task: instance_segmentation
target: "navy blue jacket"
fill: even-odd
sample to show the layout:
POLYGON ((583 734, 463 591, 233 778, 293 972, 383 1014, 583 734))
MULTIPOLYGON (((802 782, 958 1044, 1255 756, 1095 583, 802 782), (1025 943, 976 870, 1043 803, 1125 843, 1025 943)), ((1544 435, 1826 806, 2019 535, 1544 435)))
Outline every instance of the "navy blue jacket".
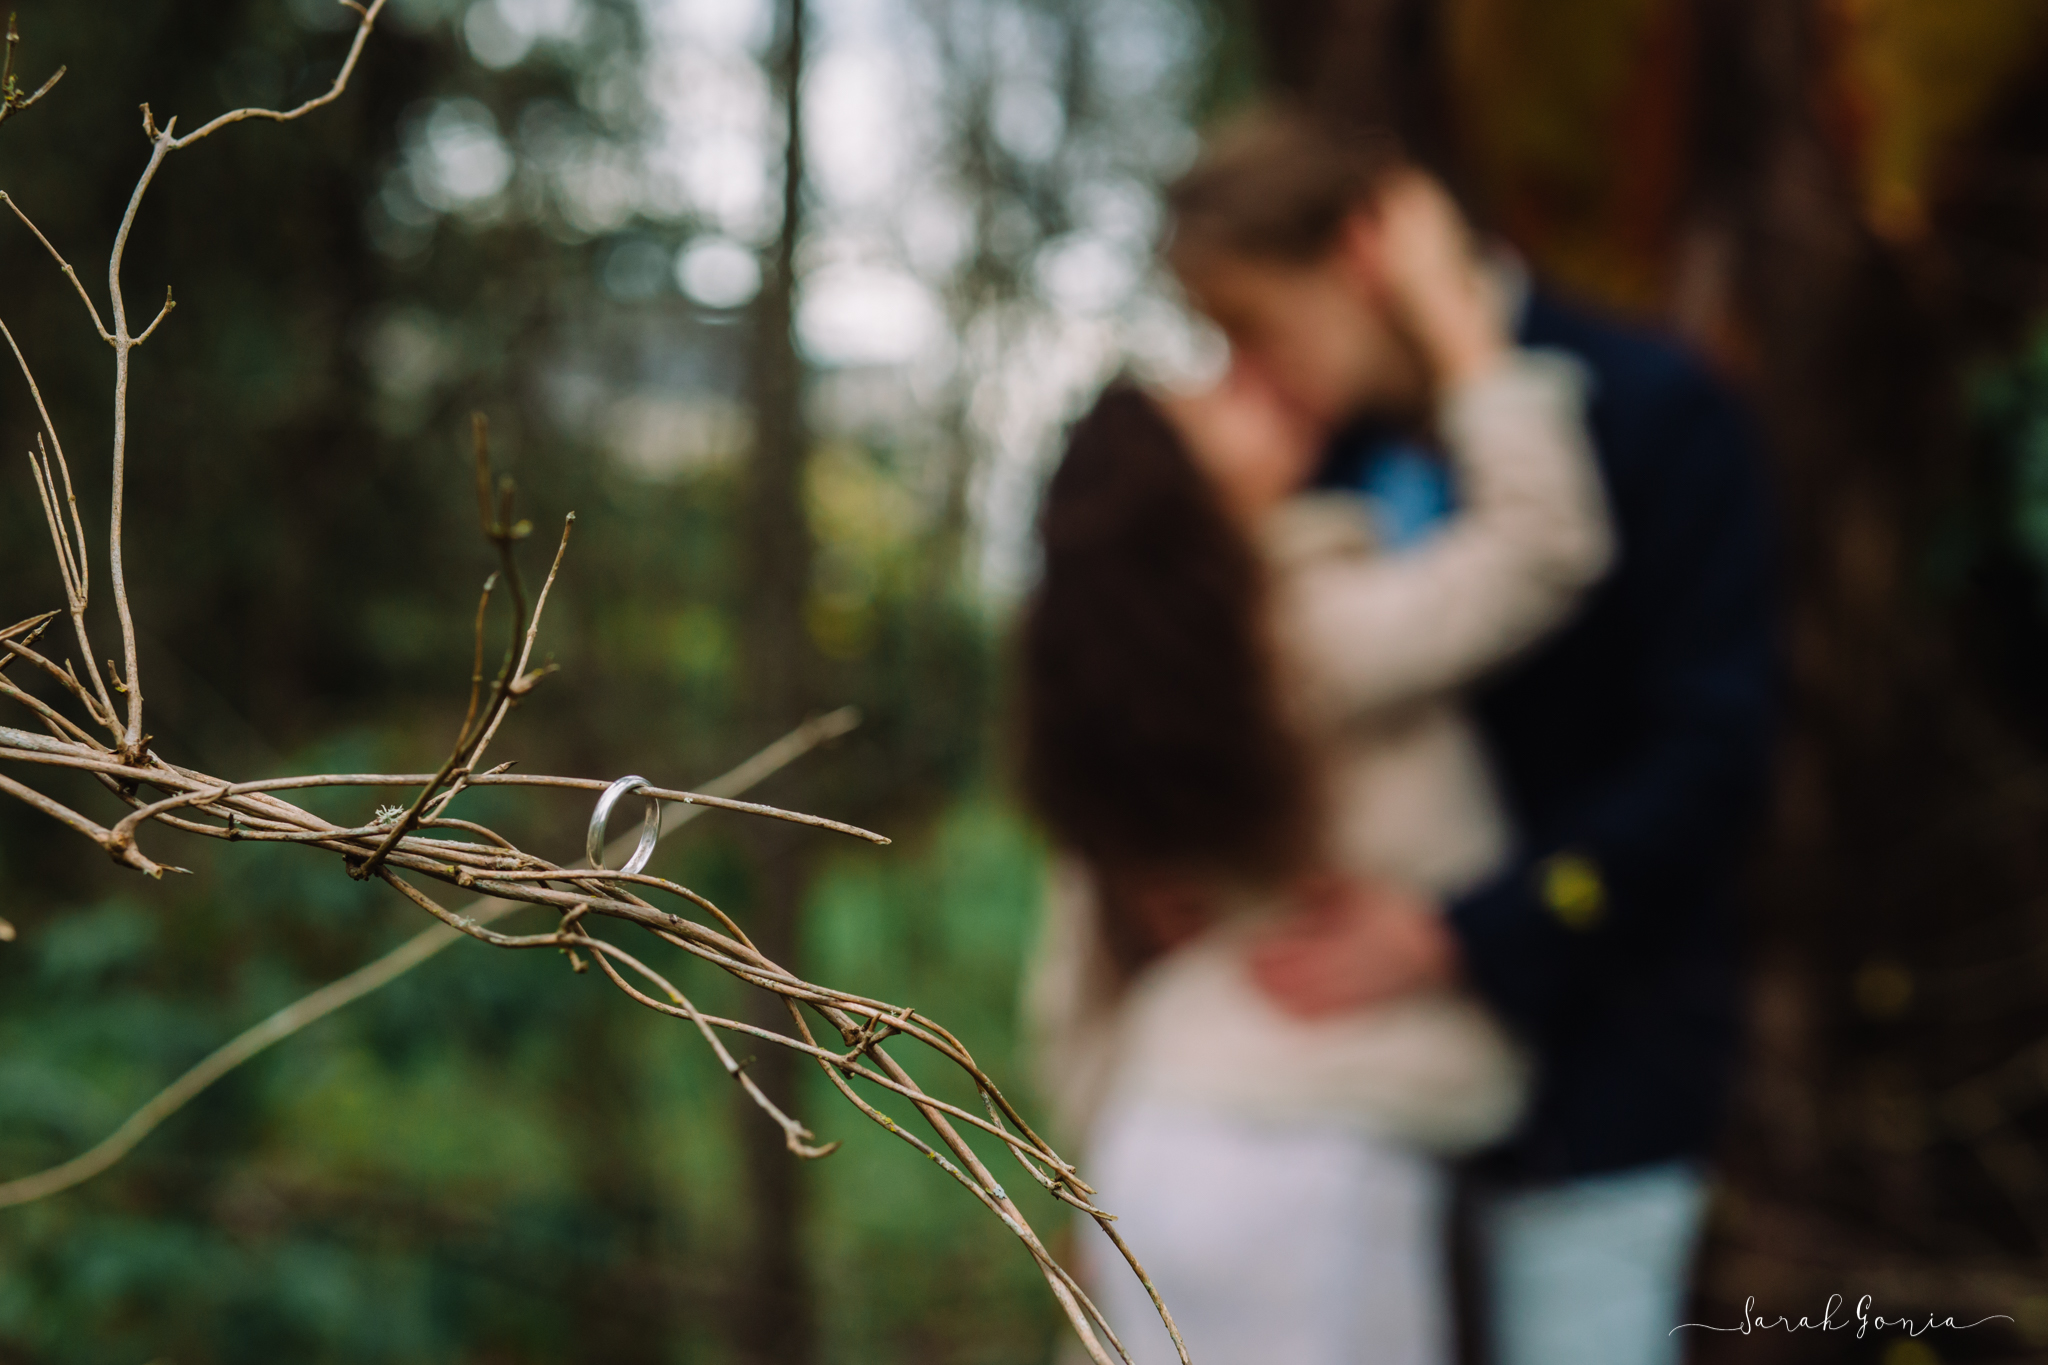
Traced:
POLYGON ((1448 907, 1470 980, 1537 1053, 1538 1091, 1523 1129, 1485 1163, 1505 1178, 1543 1180, 1616 1170, 1705 1150, 1717 1129, 1739 1036, 1737 945, 1730 893, 1765 793, 1777 674, 1769 524, 1757 443, 1743 412, 1697 362, 1666 342, 1579 313, 1537 293, 1523 315, 1521 342, 1571 352, 1591 369, 1590 426, 1620 540, 1617 564, 1569 625, 1481 687, 1474 704, 1519 840, 1513 863, 1493 881, 1448 907))

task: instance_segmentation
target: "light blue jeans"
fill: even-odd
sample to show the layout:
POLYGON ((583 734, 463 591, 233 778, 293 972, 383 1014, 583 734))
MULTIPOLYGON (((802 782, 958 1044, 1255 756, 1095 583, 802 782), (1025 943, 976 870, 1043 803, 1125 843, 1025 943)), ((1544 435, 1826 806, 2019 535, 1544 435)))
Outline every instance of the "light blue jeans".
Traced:
POLYGON ((1479 1193, 1476 1202, 1476 1226, 1487 1288, 1493 1355, 1497 1365, 1677 1365, 1684 1344, 1670 1330, 1681 1321, 1707 1202, 1705 1175, 1693 1161, 1676 1161, 1533 1188, 1479 1193))

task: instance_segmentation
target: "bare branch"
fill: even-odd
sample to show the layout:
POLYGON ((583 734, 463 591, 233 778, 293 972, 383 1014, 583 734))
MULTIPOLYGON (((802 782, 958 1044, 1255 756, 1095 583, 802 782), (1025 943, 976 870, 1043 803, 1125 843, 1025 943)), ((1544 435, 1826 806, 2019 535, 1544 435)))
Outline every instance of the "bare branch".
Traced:
POLYGON ((133 339, 133 346, 139 346, 146 342, 173 310, 176 305, 171 289, 167 286, 165 303, 157 316, 142 333, 133 339))
MULTIPOLYGON (((94 752, 103 752, 84 730, 39 699, 21 690, 0 676, 0 694, 17 701, 36 713, 55 734, 72 736, 80 746, 94 752)), ((0 750, 0 757, 14 756, 0 750)), ((11 650, 11 642, 8 658, 16 657, 11 650)))
POLYGON ((142 745, 143 690, 141 684, 135 630, 126 585, 122 546, 128 423, 128 393, 132 351, 154 331, 171 309, 171 300, 138 338, 129 331, 122 274, 126 247, 145 196, 168 152, 185 147, 229 124, 253 117, 286 123, 339 98, 355 68, 376 19, 388 0, 373 0, 362 15, 347 57, 330 90, 291 111, 244 109, 224 114, 182 139, 175 137, 175 116, 158 131, 146 104, 143 108, 143 127, 152 144, 152 154, 134 189, 118 229, 109 261, 108 284, 113 325, 110 340, 116 355, 109 546, 112 587, 123 636, 123 689, 127 694, 127 717, 122 749, 132 756, 142 745))
POLYGON ((488 605, 498 577, 495 571, 486 578, 480 593, 474 627, 474 644, 473 665, 469 701, 460 733, 468 733, 475 720, 481 694, 483 675, 484 636, 488 605))
MULTIPOLYGON (((280 1010, 223 1045, 150 1100, 101 1143, 57 1167, 0 1184, 0 1208, 52 1196, 100 1174, 118 1162, 162 1122, 239 1065, 312 1024, 389 983, 462 939, 462 933, 438 924, 421 931, 397 949, 280 1010)), ((823 743, 850 731, 859 719, 849 708, 812 720, 727 773, 705 784, 705 790, 731 794, 745 791, 823 743)), ((485 898, 465 907, 463 915, 485 925, 520 907, 520 902, 485 898)), ((39 736, 0 728, 0 742, 17 746, 42 743, 39 736)), ((700 812, 686 809, 664 829, 667 838, 700 812)), ((607 856, 624 857, 636 835, 620 838, 607 856)), ((22 627, 9 627, 3 634, 18 632, 22 627)))
POLYGON ((0 337, 4 337, 28 386, 50 444, 39 464, 30 456, 67 594, 67 603, 88 674, 107 716, 116 711, 94 661, 95 656, 86 630, 84 615, 89 599, 90 578, 89 557, 84 530, 62 445, 33 373, 10 329, 0 320, 0 337), (57 472, 62 478, 64 499, 69 508, 76 545, 72 546, 55 503, 56 485, 47 461, 54 450, 57 472))
MULTIPOLYGON (((0 792, 13 796, 39 811, 54 818, 105 848, 109 846, 109 831, 67 807, 0 773, 0 792)), ((161 878, 165 869, 132 848, 116 856, 116 860, 154 878, 161 878)))
POLYGON ((102 340, 111 344, 114 338, 104 325, 93 300, 74 269, 14 200, 5 191, 0 191, 0 202, 4 202, 45 248, 60 267, 61 271, 71 282, 87 308, 95 328, 102 340))
POLYGON ((337 99, 345 90, 363 51, 375 22, 388 0, 372 0, 368 6, 350 5, 362 15, 347 55, 333 83, 327 91, 288 111, 248 108, 239 109, 223 114, 172 144, 174 149, 182 149, 230 124, 249 119, 267 120, 280 123, 293 121, 337 99))
POLYGON ((18 112, 32 106, 51 92, 67 73, 69 67, 59 66, 50 77, 29 96, 12 104, 12 111, 18 112))
POLYGON ((68 603, 76 606, 81 598, 79 578, 84 556, 76 551, 64 530, 62 516, 58 509, 55 479, 48 461, 47 448, 38 432, 38 450, 29 452, 30 468, 51 537, 68 603))
MULTIPOLYGON (((0 639, 15 640, 31 645, 61 613, 53 610, 26 619, 11 626, 0 628, 0 639)), ((0 660, 0 670, 4 670, 6 663, 0 660)))
POLYGON ((121 273, 127 243, 145 194, 171 147, 175 118, 156 139, 151 156, 133 192, 115 237, 108 272, 116 367, 109 532, 110 577, 123 639, 124 658, 123 689, 127 694, 127 717, 123 740, 123 750, 133 755, 141 747, 143 695, 140 679, 135 629, 126 586, 123 552, 123 530, 130 365, 134 341, 129 332, 121 273))
MULTIPOLYGON (((624 883, 657 886, 708 906, 691 891, 656 878, 546 866, 469 874, 463 866, 493 867, 525 857, 500 839, 487 846, 413 837, 392 848, 377 875, 452 931, 507 948, 582 947, 597 955, 607 976, 639 1002, 688 1019, 705 1034, 728 1071, 781 1128, 791 1149, 806 1157, 824 1154, 803 1125, 767 1100, 715 1032, 735 1030, 805 1052, 835 1073, 867 1080, 912 1101, 953 1154, 953 1160, 902 1132, 898 1125, 856 1098, 862 1110, 926 1153, 997 1216, 1026 1247, 1094 1359, 1109 1360, 1100 1340, 1122 1350, 1079 1284, 1052 1258, 1015 1205, 951 1125, 958 1120, 1001 1140, 1035 1178, 1071 1206, 1105 1220, 1068 1164, 1035 1137, 1023 1136, 924 1094, 879 1043, 892 1030, 924 1044, 966 1068, 991 1105, 1015 1113, 957 1040, 909 1012, 805 983, 760 956, 724 915, 731 940, 632 898, 593 894, 593 888, 624 883), (702 1014, 656 970, 636 956, 571 926, 589 912, 633 921, 755 985, 821 1010, 854 1048, 846 1056, 824 1053, 803 1029, 802 1041, 702 1014), (481 888, 500 897, 556 906, 570 917, 552 934, 498 934, 475 917, 453 912, 395 874, 398 868, 481 888), (609 964, 615 960, 656 985, 665 1002, 632 987, 609 964), (573 891, 551 890, 548 881, 575 886, 573 891), (1038 1161, 1057 1174, 1043 1177, 1038 1161)), ((134 830, 150 819, 188 827, 167 813, 175 808, 244 806, 285 815, 310 827, 306 840, 344 854, 357 849, 351 842, 378 830, 342 831, 294 808, 263 805, 260 793, 301 787, 409 783, 415 775, 323 774, 223 785, 163 764, 142 768, 18 732, 0 731, 0 753, 27 760, 93 767, 106 775, 183 790, 177 795, 139 809, 113 830, 84 829, 117 856, 128 852, 134 830)), ((59 1187, 105 1166, 81 1160, 27 1186, 28 1194, 59 1187)), ((595 789, 597 780, 488 775, 484 777, 531 785, 595 789)), ((779 755, 771 750, 743 768, 756 777, 779 755)), ((818 734, 834 733, 847 722, 837 716, 815 727, 818 734)), ((699 802, 687 814, 719 804, 751 805, 721 797, 699 802)))
POLYGON ((55 680, 81 702, 95 721, 112 724, 117 734, 118 728, 111 716, 101 712, 95 700, 74 675, 58 667, 48 658, 31 648, 29 642, 0 639, 0 651, 4 651, 10 658, 20 657, 55 680))
POLYGON ((751 1100, 783 1130, 786 1148, 802 1159, 816 1159, 828 1156, 841 1145, 836 1141, 822 1146, 812 1145, 813 1133, 775 1105, 748 1073, 744 1064, 735 1059, 705 1017, 672 983, 626 951, 582 933, 574 941, 593 950, 600 967, 618 988, 645 1004, 664 1012, 669 1010, 629 985, 611 964, 610 958, 616 958, 659 987, 673 1003, 673 1010, 695 1025, 730 1077, 737 1081, 751 1100))
MULTIPOLYGON (((893 842, 885 836, 854 825, 775 807, 697 792, 644 787, 635 794, 703 809, 731 810, 837 832, 883 847, 893 842)), ((409 787, 433 781, 433 774, 312 774, 236 785, 238 791, 271 791, 335 787, 409 787)), ((76 766, 100 768, 130 781, 221 784, 217 780, 166 764, 155 768, 102 760, 100 753, 78 750, 76 766)), ((471 776, 470 783, 477 786, 516 786, 600 792, 610 784, 604 779, 494 772, 471 776)), ((0 758, 27 756, 7 753, 7 731, 0 729, 0 758)), ((337 828, 317 821, 320 828, 337 828)))
MULTIPOLYGON (((1002 1221, 1031 1253, 1094 1365, 1113 1365, 1090 1323, 1099 1324, 1119 1358, 1129 1365, 1130 1357, 1100 1314, 1068 1273, 1051 1258, 1024 1220, 991 1177, 985 1185, 971 1179, 950 1161, 868 1103, 834 1067, 820 1065, 839 1092, 863 1114, 916 1149, 953 1178, 1002 1221)), ((807 1025, 792 1002, 789 1011, 805 1041, 812 1041, 807 1025)), ((942 1115, 920 1106, 926 1117, 936 1127, 945 1123, 942 1115)), ((914 1091, 914 1082, 901 1078, 914 1091)))
POLYGON ((31 95, 23 96, 14 74, 14 62, 20 39, 15 17, 10 14, 4 38, 4 59, 0 59, 0 122, 36 104, 54 88, 66 73, 67 68, 61 66, 39 87, 31 95))
MULTIPOLYGON (((566 516, 555 556, 534 607, 533 614, 526 631, 520 653, 510 672, 509 686, 515 701, 532 686, 527 680, 536 676, 528 671, 541 617, 561 568, 575 520, 573 511, 566 516)), ((469 763, 473 768, 488 748, 509 708, 487 726, 471 753, 469 763)))

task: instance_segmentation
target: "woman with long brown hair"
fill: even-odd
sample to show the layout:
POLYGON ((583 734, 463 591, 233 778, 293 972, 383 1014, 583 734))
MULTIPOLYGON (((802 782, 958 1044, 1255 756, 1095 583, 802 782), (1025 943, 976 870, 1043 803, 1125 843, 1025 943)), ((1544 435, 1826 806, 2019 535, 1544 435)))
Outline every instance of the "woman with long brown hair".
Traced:
MULTIPOLYGON (((1430 181, 1405 175, 1381 193, 1381 272, 1437 384, 1433 434, 1458 478, 1460 510, 1422 547, 1377 554, 1365 507, 1352 495, 1301 495, 1324 435, 1301 424, 1248 372, 1199 397, 1164 397, 1118 382, 1074 428, 1040 514, 1044 572, 1021 631, 1023 784, 1061 850, 1028 1003, 1050 1097, 1086 1148, 1099 1187, 1205 1365, 1379 1361, 1430 1365, 1448 1358, 1439 1157, 1496 1139, 1515 1121, 1524 1088, 1519 1051, 1479 1003, 1452 985, 1330 1019, 1293 1019, 1260 995, 1248 966, 1256 943, 1337 902, 1367 896, 1405 914, 1402 887, 1437 898, 1478 883, 1505 859, 1510 835, 1457 691, 1557 626, 1609 562, 1610 535, 1572 362, 1510 348, 1498 283, 1475 261, 1453 207, 1430 181)), ((1105 1275, 1106 1307, 1138 1362, 1169 1359, 1141 1295, 1105 1275)))

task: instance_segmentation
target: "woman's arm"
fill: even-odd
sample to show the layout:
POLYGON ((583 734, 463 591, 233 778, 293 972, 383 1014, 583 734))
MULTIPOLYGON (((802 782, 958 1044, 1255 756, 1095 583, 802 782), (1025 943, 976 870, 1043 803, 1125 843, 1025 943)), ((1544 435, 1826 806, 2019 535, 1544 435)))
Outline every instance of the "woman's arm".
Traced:
POLYGON ((1612 561, 1613 536, 1584 414, 1584 379, 1576 361, 1548 353, 1514 350, 1450 389, 1440 404, 1439 427, 1459 484, 1460 510, 1434 538, 1414 551, 1369 557, 1320 559, 1280 575, 1274 620, 1280 646, 1312 718, 1330 719, 1392 705, 1466 683, 1518 652, 1561 622, 1612 561))

